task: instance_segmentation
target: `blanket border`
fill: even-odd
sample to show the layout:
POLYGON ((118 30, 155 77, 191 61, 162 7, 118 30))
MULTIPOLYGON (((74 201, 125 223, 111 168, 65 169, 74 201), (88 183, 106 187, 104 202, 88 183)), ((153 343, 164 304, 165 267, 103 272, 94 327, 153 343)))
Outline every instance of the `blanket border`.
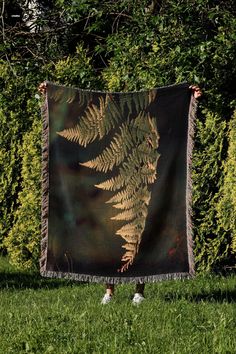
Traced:
POLYGON ((42 187, 41 194, 42 192, 41 199, 42 203, 41 208, 41 249, 40 268, 40 272, 42 276, 46 269, 47 258, 48 234, 48 221, 49 199, 49 115, 48 102, 47 91, 44 98, 44 102, 41 108, 42 120, 43 120, 42 129, 42 170, 41 175, 42 187))
POLYGON ((192 162, 194 142, 195 125, 195 121, 197 109, 197 98, 196 100, 192 93, 191 96, 189 105, 188 124, 187 147, 187 167, 186 190, 186 220, 187 242, 188 253, 189 267, 189 272, 190 276, 194 276, 195 274, 194 262, 193 243, 193 233, 192 210, 192 187, 193 189, 192 180, 192 162))
MULTIPOLYGON (((170 273, 164 274, 159 274, 135 277, 110 277, 93 275, 51 271, 46 269, 47 261, 48 237, 48 222, 49 200, 49 120, 48 97, 47 92, 46 92, 41 110, 43 123, 42 134, 42 196, 41 219, 41 247, 40 270, 40 274, 45 277, 56 278, 62 278, 82 282, 107 283, 113 284, 130 283, 141 283, 156 282, 166 280, 192 278, 195 274, 194 266, 193 243, 192 205, 192 179, 191 175, 192 163, 192 157, 194 142, 195 121, 197 106, 197 101, 191 93, 188 115, 187 151, 186 155, 187 167, 186 190, 186 226, 189 272, 170 273)), ((157 90, 184 86, 187 87, 188 83, 182 83, 156 88, 157 90)), ((90 91, 93 92, 105 93, 105 91, 90 91)), ((45 84, 53 84, 46 81, 45 84)), ((56 86, 67 87, 61 85, 56 86)), ((132 93, 137 91, 129 92, 127 93, 132 93)))

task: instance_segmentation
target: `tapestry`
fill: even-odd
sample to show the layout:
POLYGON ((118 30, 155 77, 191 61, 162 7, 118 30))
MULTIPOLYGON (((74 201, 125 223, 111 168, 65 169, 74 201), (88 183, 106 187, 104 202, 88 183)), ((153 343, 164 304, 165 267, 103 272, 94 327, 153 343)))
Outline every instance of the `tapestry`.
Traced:
POLYGON ((48 82, 43 110, 43 137, 42 204, 42 251, 40 265, 42 275, 50 277, 64 277, 82 281, 88 281, 108 283, 149 282, 167 279, 189 277, 194 275, 194 266, 192 245, 191 200, 191 165, 193 141, 194 119, 196 102, 187 83, 134 92, 101 92, 61 86, 48 82))

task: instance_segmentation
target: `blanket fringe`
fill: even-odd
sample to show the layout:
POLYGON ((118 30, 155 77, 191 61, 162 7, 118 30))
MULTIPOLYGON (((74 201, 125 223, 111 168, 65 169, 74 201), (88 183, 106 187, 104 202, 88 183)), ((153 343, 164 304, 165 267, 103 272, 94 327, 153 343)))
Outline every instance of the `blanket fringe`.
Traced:
POLYGON ((132 284, 152 283, 165 280, 174 280, 189 279, 193 277, 193 274, 187 273, 175 273, 161 274, 144 276, 136 277, 115 277, 99 276, 83 274, 71 273, 62 272, 48 271, 41 271, 41 275, 46 277, 72 280, 82 282, 90 282, 108 284, 121 284, 134 283, 132 284))
POLYGON ((46 269, 47 256, 48 236, 48 219, 49 197, 49 180, 48 176, 49 170, 48 166, 49 154, 49 125, 48 108, 48 104, 47 93, 46 93, 43 104, 41 109, 42 113, 43 122, 42 137, 42 196, 41 219, 41 236, 42 234, 41 243, 41 249, 40 268, 40 272, 42 276, 46 269))
POLYGON ((194 143, 195 121, 197 106, 197 101, 192 94, 191 96, 189 109, 188 122, 188 131, 187 154, 187 174, 186 197, 186 219, 187 241, 188 252, 189 268, 189 273, 193 276, 195 273, 194 266, 193 243, 193 236, 192 213, 192 179, 191 175, 192 165, 192 158, 194 143))

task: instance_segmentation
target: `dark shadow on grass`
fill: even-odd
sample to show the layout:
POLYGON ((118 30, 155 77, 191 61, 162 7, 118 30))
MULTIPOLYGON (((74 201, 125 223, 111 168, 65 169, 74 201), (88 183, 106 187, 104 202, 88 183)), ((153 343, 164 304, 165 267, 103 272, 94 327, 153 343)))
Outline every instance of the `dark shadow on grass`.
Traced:
POLYGON ((206 292, 191 294, 177 294, 173 292, 169 292, 164 295, 163 297, 165 301, 170 302, 177 301, 183 299, 184 299, 190 302, 197 302, 195 303, 204 302, 209 302, 213 303, 214 302, 221 303, 225 302, 230 303, 235 303, 236 301, 236 290, 229 291, 221 290, 214 290, 210 292, 206 292))
POLYGON ((44 278, 38 273, 11 272, 0 272, 0 289, 23 289, 21 290, 28 289, 54 289, 71 286, 80 285, 84 285, 87 283, 81 282, 77 282, 65 279, 54 279, 44 278))

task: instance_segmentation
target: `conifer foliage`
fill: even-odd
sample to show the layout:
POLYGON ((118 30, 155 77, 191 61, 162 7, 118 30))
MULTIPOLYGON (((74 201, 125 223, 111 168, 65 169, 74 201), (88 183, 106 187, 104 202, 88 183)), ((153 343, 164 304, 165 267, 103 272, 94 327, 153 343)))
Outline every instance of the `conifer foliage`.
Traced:
POLYGON ((155 98, 155 94, 150 95, 142 93, 136 93, 132 102, 131 97, 122 103, 120 107, 109 93, 104 97, 100 96, 98 105, 90 103, 85 110, 84 114, 80 119, 78 124, 73 128, 66 129, 57 133, 68 140, 76 142, 85 147, 96 139, 100 140, 111 131, 112 138, 108 146, 106 146, 100 154, 93 159, 81 164, 82 165, 100 172, 112 172, 115 167, 117 171, 116 175, 95 186, 100 189, 111 191, 115 193, 107 202, 120 212, 110 219, 117 221, 124 221, 125 223, 121 228, 117 230, 116 235, 121 236, 126 242, 122 247, 126 250, 121 260, 124 263, 118 271, 125 272, 133 262, 138 251, 148 212, 148 207, 151 196, 151 186, 154 182, 156 178, 156 171, 159 155, 157 151, 159 136, 157 130, 155 119, 150 116, 146 111, 149 104, 155 98), (128 109, 133 106, 136 110, 136 117, 128 118, 125 122, 122 116, 126 103, 128 109), (114 128, 115 133, 111 130, 114 128))
POLYGON ((223 184, 220 190, 219 195, 220 197, 217 206, 218 228, 218 232, 224 236, 225 242, 235 256, 236 252, 236 110, 233 115, 232 119, 229 125, 229 145, 227 158, 223 166, 224 168, 224 177, 223 184))

